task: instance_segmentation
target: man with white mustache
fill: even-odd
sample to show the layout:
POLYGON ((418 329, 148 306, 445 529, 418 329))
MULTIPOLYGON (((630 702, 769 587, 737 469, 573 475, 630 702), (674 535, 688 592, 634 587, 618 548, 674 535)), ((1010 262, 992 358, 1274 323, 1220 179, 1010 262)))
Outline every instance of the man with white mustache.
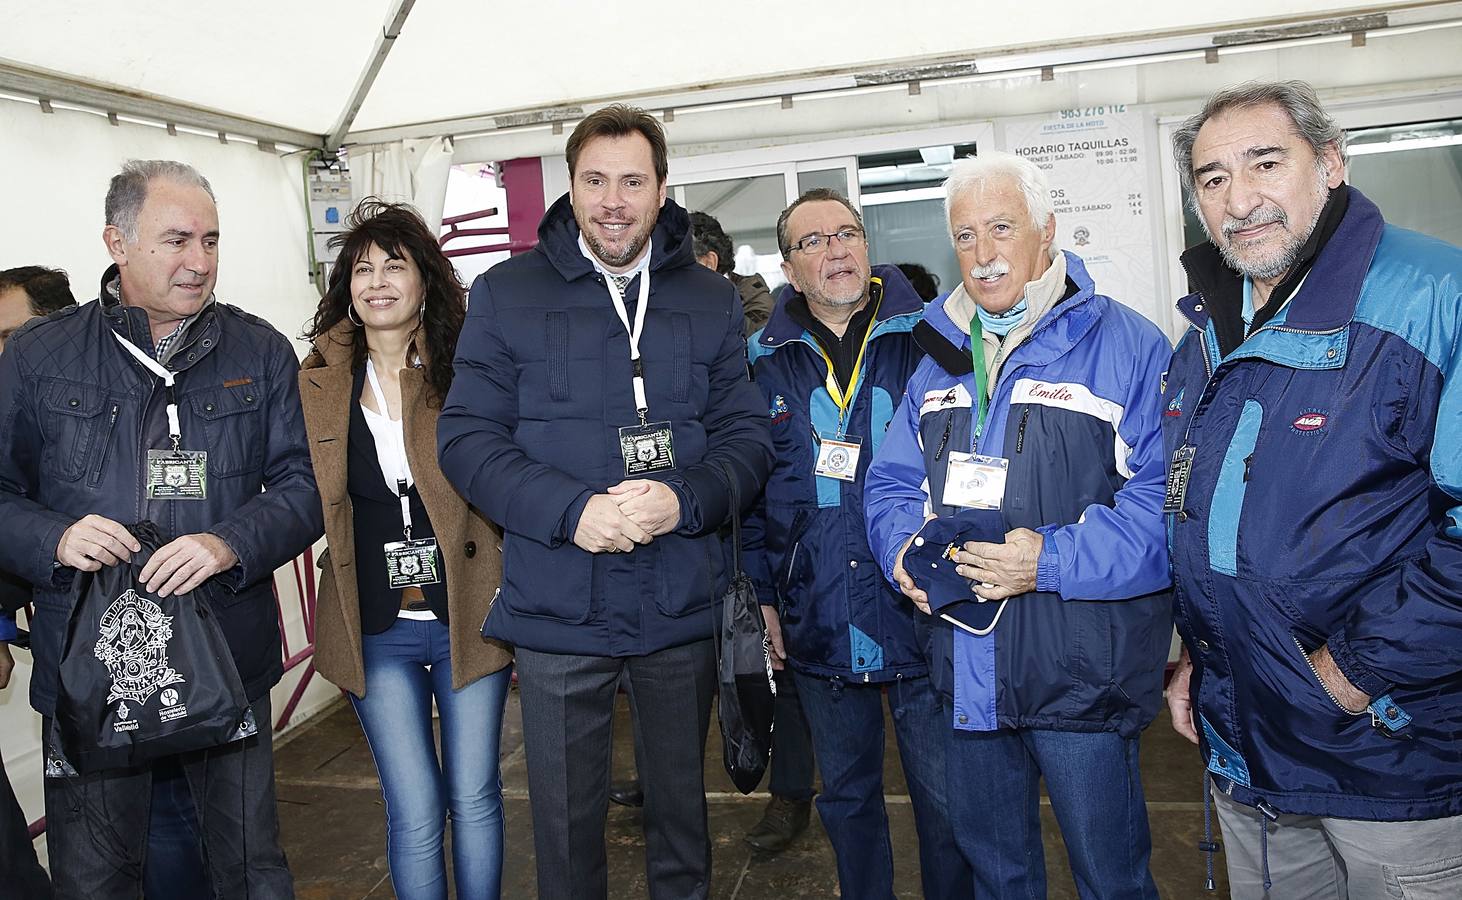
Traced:
POLYGON ((1161 707, 1162 676, 1170 639, 1169 569, 1161 519, 1162 483, 1160 377, 1171 350, 1156 326, 1099 291, 1079 256, 1055 247, 1056 224, 1045 175, 1032 162, 1010 154, 993 152, 955 162, 945 186, 950 235, 965 277, 944 303, 930 305, 914 334, 928 354, 911 378, 867 477, 866 500, 869 541, 885 575, 922 611, 941 610, 932 620, 930 675, 941 697, 949 818, 961 853, 972 867, 978 897, 1044 897, 1046 892, 1038 785, 1044 779, 1082 898, 1157 898, 1148 865, 1151 843, 1138 765, 1139 736, 1161 707), (905 566, 905 556, 931 518, 954 530, 954 584, 932 598, 905 566), (975 540, 965 525, 978 510, 1004 540, 975 540))
POLYGON ((1163 423, 1169 468, 1166 498, 1182 655, 1167 698, 1176 730, 1199 747, 1224 835, 1230 887, 1234 898, 1462 897, 1462 468, 1462 250, 1387 224, 1373 202, 1346 183, 1345 136, 1304 82, 1246 83, 1215 95, 1173 135, 1177 165, 1210 241, 1182 254, 1193 291, 1177 304, 1190 323, 1167 372, 1163 423))

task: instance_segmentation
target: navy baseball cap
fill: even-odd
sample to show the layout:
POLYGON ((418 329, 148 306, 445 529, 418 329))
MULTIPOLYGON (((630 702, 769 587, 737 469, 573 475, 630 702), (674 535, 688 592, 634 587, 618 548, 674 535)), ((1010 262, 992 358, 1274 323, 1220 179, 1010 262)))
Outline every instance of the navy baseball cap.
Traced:
POLYGON ((994 627, 1006 601, 984 601, 973 593, 971 580, 957 574, 953 553, 968 541, 1003 543, 1006 530, 1002 514, 998 510, 964 509, 953 515, 928 520, 915 536, 902 564, 917 587, 928 595, 931 612, 972 633, 979 635, 988 634, 994 627))

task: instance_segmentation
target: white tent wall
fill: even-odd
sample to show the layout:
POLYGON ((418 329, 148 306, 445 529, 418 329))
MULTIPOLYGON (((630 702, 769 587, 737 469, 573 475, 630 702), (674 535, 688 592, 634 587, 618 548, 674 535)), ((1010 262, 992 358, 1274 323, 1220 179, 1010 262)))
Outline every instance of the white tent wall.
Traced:
MULTIPOLYGON (((295 337, 317 304, 318 296, 308 277, 306 222, 300 159, 260 151, 253 143, 231 142, 182 133, 175 137, 160 128, 124 122, 112 127, 104 116, 61 109, 46 115, 35 104, 0 100, 0 268, 37 264, 63 268, 70 274, 74 293, 83 302, 96 296, 101 275, 110 262, 102 244, 103 202, 109 179, 128 158, 171 158, 195 165, 210 181, 218 200, 221 228, 219 298, 262 316, 287 335, 295 337)), ((10 687, 0 694, 0 753, 26 813, 32 820, 42 815, 39 720, 27 700, 30 661, 27 652, 15 651, 18 669, 10 687)), ((286 565, 276 576, 292 651, 305 645, 300 602, 291 568, 286 565)), ((301 700, 296 723, 338 696, 338 691, 317 677, 301 700)), ((281 710, 304 670, 303 665, 289 673, 273 693, 275 711, 281 710)))
POLYGON ((353 194, 357 202, 367 196, 375 196, 388 201, 409 203, 422 214, 433 233, 440 230, 450 171, 453 162, 454 144, 450 137, 396 141, 382 145, 351 147, 349 157, 353 194))

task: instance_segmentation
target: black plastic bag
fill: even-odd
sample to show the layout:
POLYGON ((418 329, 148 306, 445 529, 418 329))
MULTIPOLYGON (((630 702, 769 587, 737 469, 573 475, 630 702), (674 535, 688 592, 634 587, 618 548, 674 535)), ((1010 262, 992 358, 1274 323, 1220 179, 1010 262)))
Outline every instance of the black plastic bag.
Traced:
POLYGON ((722 603, 722 620, 716 640, 719 690, 718 717, 723 739, 724 764, 733 784, 744 794, 751 793, 760 782, 770 759, 776 687, 773 680, 766 626, 754 586, 742 569, 739 494, 734 477, 727 471, 726 476, 731 495, 733 556, 732 578, 722 603))
POLYGON ((159 598, 149 593, 139 576, 144 565, 165 542, 154 523, 144 522, 128 528, 143 547, 130 562, 77 574, 73 581, 74 603, 61 656, 60 683, 54 730, 65 758, 56 758, 54 742, 46 764, 48 776, 140 765, 160 757, 218 746, 258 732, 225 637, 209 605, 213 589, 206 583, 192 593, 159 598))

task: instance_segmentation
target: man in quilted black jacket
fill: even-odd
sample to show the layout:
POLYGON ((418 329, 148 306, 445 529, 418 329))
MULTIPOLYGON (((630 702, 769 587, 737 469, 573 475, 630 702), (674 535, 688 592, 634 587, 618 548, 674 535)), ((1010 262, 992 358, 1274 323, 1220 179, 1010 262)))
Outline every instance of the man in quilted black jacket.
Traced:
MULTIPOLYGON (((115 264, 103 276, 99 299, 32 322, 14 333, 0 359, 0 567, 34 584, 32 705, 49 721, 56 711, 59 663, 69 616, 73 575, 129 560, 141 548, 125 526, 149 519, 171 538, 140 572, 149 592, 162 596, 190 592, 209 583, 211 608, 228 642, 261 733, 251 738, 179 758, 202 822, 214 893, 219 897, 293 897, 292 883, 278 839, 273 784, 269 690, 283 674, 271 574, 320 536, 323 529, 296 386, 297 358, 289 341, 262 319, 214 299, 219 240, 218 213, 209 183, 191 167, 171 161, 131 161, 113 178, 106 202, 105 245, 115 264)), ((137 897, 147 833, 152 767, 56 777, 55 750, 48 738, 45 793, 51 866, 58 898, 137 897)))

